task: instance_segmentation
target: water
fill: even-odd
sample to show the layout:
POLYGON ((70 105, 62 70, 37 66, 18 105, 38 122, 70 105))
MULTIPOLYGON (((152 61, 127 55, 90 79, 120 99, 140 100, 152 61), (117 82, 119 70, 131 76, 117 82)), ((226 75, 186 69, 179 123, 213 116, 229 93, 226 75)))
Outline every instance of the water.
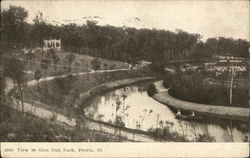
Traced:
POLYGON ((238 142, 242 141, 244 136, 249 134, 238 129, 233 127, 231 132, 230 128, 229 123, 225 123, 223 127, 216 123, 201 123, 186 121, 182 121, 175 119, 175 115, 167 106, 160 103, 156 101, 152 98, 148 96, 147 91, 147 87, 150 83, 144 83, 142 84, 134 85, 112 91, 103 95, 96 97, 89 105, 85 110, 86 115, 93 117, 93 119, 107 122, 114 123, 116 116, 121 116, 126 128, 140 129, 146 131, 150 128, 158 128, 166 124, 166 121, 173 124, 169 126, 172 132, 175 131, 181 135, 185 135, 189 140, 194 140, 195 135, 204 134, 214 137, 217 142, 227 142, 234 141, 238 142), (116 112, 117 105, 116 103, 118 95, 120 98, 121 104, 119 109, 116 112))

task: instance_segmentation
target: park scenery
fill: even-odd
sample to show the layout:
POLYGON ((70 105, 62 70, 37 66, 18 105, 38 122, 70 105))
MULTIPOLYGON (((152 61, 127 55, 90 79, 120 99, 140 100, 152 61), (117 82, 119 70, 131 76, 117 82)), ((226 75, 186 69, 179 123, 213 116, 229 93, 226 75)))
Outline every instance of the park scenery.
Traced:
MULTIPOLYGON (((240 22, 242 34, 238 29, 237 22, 227 24, 217 27, 216 31, 209 34, 216 22, 212 23, 207 28, 204 21, 192 21, 189 14, 185 14, 179 19, 172 14, 174 10, 167 6, 172 1, 164 2, 151 10, 123 14, 123 10, 130 7, 140 5, 138 1, 118 4, 110 2, 100 2, 104 7, 95 12, 89 11, 101 4, 88 1, 79 1, 77 6, 65 1, 42 1, 38 4, 31 1, 2 1, 1 6, 1 82, 1 113, 0 138, 1 142, 249 142, 249 105, 250 101, 249 80, 249 63, 250 45, 249 40, 242 36, 246 30, 244 25, 240 22), (152 11, 165 10, 163 15, 154 16, 152 11), (106 14, 108 7, 112 15, 106 14), (229 26, 232 31, 225 31, 229 26), (116 15, 121 18, 110 18, 116 15), (184 27, 189 24, 193 27, 184 27)), ((218 16, 223 20, 229 20, 223 15, 217 15, 213 9, 211 15, 218 16)), ((213 6, 220 8, 224 6, 215 1, 213 6)), ((144 3, 146 8, 150 6, 151 2, 144 3)), ((200 10, 207 10, 202 4, 200 10)), ((229 7, 224 7, 226 13, 229 7)), ((207 16, 208 21, 213 17, 207 16)), ((236 20, 244 20, 244 17, 236 20)))

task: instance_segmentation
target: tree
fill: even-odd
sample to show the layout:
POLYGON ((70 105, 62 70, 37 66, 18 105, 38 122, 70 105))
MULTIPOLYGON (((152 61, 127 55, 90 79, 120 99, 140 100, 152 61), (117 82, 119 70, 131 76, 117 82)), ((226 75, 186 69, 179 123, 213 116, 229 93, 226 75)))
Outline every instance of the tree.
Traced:
POLYGON ((54 67, 54 73, 57 74, 57 64, 59 63, 60 59, 56 54, 52 57, 53 69, 54 67))
POLYGON ((96 70, 100 69, 101 63, 98 58, 94 58, 91 62, 92 69, 95 70, 95 81, 97 78, 96 70))
MULTIPOLYGON (((64 47, 68 50, 76 52, 79 52, 84 45, 85 45, 87 41, 86 40, 87 36, 85 34, 85 27, 81 26, 77 26, 76 24, 69 24, 67 25, 63 25, 62 30, 60 36, 64 45, 64 47)), ((58 30, 60 29, 56 28, 54 29, 58 30)))
POLYGON ((1 98, 0 102, 1 100, 0 106, 0 110, 1 108, 0 113, 0 122, 2 126, 3 119, 4 121, 3 112, 5 112, 6 98, 5 90, 6 86, 6 78, 4 74, 2 68, 0 71, 0 98, 1 96, 0 100, 1 98))
POLYGON ((38 46, 42 46, 43 42, 44 39, 51 38, 52 29, 49 26, 45 21, 44 17, 43 19, 43 14, 41 12, 37 12, 39 13, 36 13, 36 17, 33 20, 34 23, 31 30, 30 35, 32 38, 32 43, 33 47, 38 46))
POLYGON ((49 67, 49 60, 47 59, 43 59, 41 63, 41 68, 45 70, 45 75, 47 78, 47 71, 49 67))
POLYGON ((99 59, 98 58, 94 58, 91 62, 92 67, 95 71, 96 70, 100 69, 101 63, 99 59))
POLYGON ((227 55, 239 57, 249 57, 249 55, 248 48, 250 47, 250 43, 248 41, 240 39, 234 40, 236 39, 220 37, 218 39, 214 38, 210 38, 204 43, 206 48, 210 53, 211 54, 219 56, 223 55, 227 55))
POLYGON ((68 54, 65 58, 67 60, 68 64, 68 70, 70 73, 71 69, 72 64, 76 57, 77 56, 72 53, 68 54))
POLYGON ((25 20, 28 16, 28 13, 24 8, 15 6, 10 6, 8 7, 10 8, 1 10, 1 41, 6 41, 8 47, 15 46, 13 47, 18 47, 21 42, 21 41, 25 40, 23 38, 27 32, 25 20))
POLYGON ((38 71, 35 71, 35 76, 33 77, 37 80, 38 84, 36 85, 38 85, 37 89, 39 92, 40 88, 39 81, 42 76, 42 74, 40 70, 36 70, 38 71))
POLYGON ((190 59, 201 65, 202 64, 207 61, 211 59, 212 58, 212 54, 210 50, 209 52, 209 50, 205 45, 203 42, 200 42, 196 44, 191 48, 190 53, 190 59))
POLYGON ((48 52, 48 56, 50 60, 53 65, 55 75, 57 72, 57 64, 59 63, 60 59, 57 55, 55 50, 53 49, 49 49, 48 52))
POLYGON ((23 97, 23 91, 22 91, 25 81, 25 74, 24 72, 25 66, 23 62, 17 59, 13 58, 7 58, 3 60, 4 62, 3 64, 4 74, 6 77, 10 77, 14 82, 14 85, 18 84, 17 85, 21 101, 22 112, 24 112, 23 97))
POLYGON ((29 65, 30 70, 31 68, 31 62, 33 58, 35 58, 34 52, 33 54, 31 48, 28 52, 28 54, 27 52, 25 56, 28 61, 29 65))

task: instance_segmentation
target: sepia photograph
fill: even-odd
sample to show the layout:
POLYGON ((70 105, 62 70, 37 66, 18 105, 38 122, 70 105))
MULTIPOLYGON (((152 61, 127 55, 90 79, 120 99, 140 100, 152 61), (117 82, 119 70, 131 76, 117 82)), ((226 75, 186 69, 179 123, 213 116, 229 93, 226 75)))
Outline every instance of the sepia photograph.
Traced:
MULTIPOLYGON (((207 143, 212 144, 225 143, 239 143, 248 144, 250 140, 250 82, 249 78, 250 50, 250 31, 249 0, 243 0, 183 0, 178 1, 170 0, 166 1, 158 0, 106 0, 72 0, 2 0, 1 5, 1 65, 0 69, 1 97, 1 113, 0 138, 1 144, 8 143, 42 143, 85 143, 89 142, 100 143, 128 143, 134 145, 147 142, 154 144, 182 143, 189 144, 207 143)), ((71 148, 54 149, 38 148, 30 151, 45 152, 102 152, 102 148, 89 149, 85 148, 69 149, 71 148)), ((6 153, 15 152, 20 153, 29 151, 23 148, 6 148, 0 150, 6 153)))

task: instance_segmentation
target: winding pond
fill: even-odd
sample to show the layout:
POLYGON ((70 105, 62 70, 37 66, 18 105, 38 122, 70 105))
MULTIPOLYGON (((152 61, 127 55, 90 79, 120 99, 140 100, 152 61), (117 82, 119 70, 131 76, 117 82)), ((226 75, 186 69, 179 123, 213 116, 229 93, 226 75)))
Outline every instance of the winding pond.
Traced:
POLYGON ((89 106, 85 110, 85 114, 90 117, 96 120, 101 120, 101 121, 114 123, 116 116, 120 116, 121 120, 125 125, 125 127, 135 129, 140 129, 146 131, 151 128, 157 128, 161 127, 165 125, 170 125, 170 131, 178 132, 181 135, 185 135, 189 140, 193 140, 197 135, 201 134, 205 134, 213 137, 218 142, 231 142, 229 141, 241 142, 247 134, 249 138, 249 132, 240 130, 233 125, 226 121, 223 124, 223 126, 215 122, 211 123, 201 123, 181 120, 175 119, 175 114, 167 106, 156 101, 152 98, 148 96, 147 92, 147 88, 150 82, 146 82, 134 85, 133 85, 118 89, 112 91, 103 95, 98 96, 90 102, 89 106))

